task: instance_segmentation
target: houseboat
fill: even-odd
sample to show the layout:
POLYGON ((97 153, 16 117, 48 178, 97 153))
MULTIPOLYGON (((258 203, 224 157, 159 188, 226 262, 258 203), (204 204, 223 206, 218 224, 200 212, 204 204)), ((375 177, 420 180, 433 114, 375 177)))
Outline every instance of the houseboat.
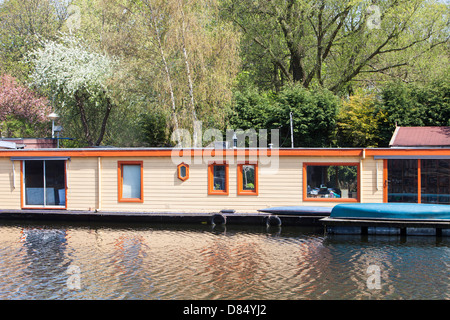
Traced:
POLYGON ((60 209, 67 210, 133 212, 174 212, 185 213, 218 212, 222 210, 231 210, 248 213, 271 207, 290 206, 333 206, 339 203, 374 203, 393 202, 450 204, 450 148, 393 148, 313 149, 309 148, 281 149, 211 149, 109 148, 67 149, 52 148, 48 149, 0 149, 0 210, 60 209))
MULTIPOLYGON (((445 128, 437 131, 442 139, 434 139, 432 144, 413 145, 402 142, 403 137, 410 138, 413 133, 396 130, 389 148, 213 148, 85 148, 71 149, 46 147, 27 149, 14 148, 9 142, 0 149, 0 214, 5 212, 28 213, 33 211, 66 213, 81 212, 88 215, 101 212, 128 213, 159 213, 192 214, 228 212, 235 214, 255 214, 268 208, 320 207, 325 209, 316 211, 328 212, 338 203, 411 203, 450 204, 450 146, 448 133, 445 128)), ((428 134, 421 132, 413 142, 426 138, 428 134)))

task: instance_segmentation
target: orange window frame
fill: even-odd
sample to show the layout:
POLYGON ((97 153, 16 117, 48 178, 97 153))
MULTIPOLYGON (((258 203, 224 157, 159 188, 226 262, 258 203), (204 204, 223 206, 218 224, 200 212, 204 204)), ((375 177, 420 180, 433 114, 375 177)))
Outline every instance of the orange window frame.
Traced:
POLYGON ((208 195, 228 195, 229 193, 229 167, 228 163, 224 162, 212 162, 208 164, 208 195), (216 166, 224 166, 225 168, 225 190, 214 190, 214 167, 216 166))
POLYGON ((258 195, 258 187, 259 183, 258 182, 258 164, 256 163, 247 162, 243 163, 238 163, 237 168, 237 186, 238 186, 237 190, 237 194, 240 195, 258 195), (244 190, 243 181, 243 166, 246 165, 253 165, 254 167, 255 181, 255 186, 254 190, 244 190))
POLYGON ((360 176, 360 163, 355 162, 347 163, 325 162, 316 162, 314 163, 303 163, 303 201, 310 202, 360 202, 361 183, 360 176), (316 198, 307 198, 307 167, 309 166, 357 166, 357 198, 316 198))
POLYGON ((142 203, 144 202, 143 183, 143 161, 118 161, 118 202, 125 202, 130 203, 128 202, 142 203), (139 165, 140 167, 140 198, 123 198, 123 166, 125 165, 139 165))
POLYGON ((179 180, 184 181, 188 180, 189 178, 189 165, 183 162, 184 163, 180 163, 177 167, 177 176, 179 180), (186 168, 186 173, 185 177, 182 177, 181 174, 181 168, 184 167, 186 168))

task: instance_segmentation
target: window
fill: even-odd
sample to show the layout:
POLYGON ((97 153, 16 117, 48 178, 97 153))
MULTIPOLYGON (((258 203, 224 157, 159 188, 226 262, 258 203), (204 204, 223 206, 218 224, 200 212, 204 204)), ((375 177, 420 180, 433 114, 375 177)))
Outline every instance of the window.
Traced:
POLYGON ((388 188, 388 202, 396 202, 417 203, 418 199, 418 161, 415 159, 390 159, 388 162, 388 169, 389 179, 388 188))
POLYGON ((118 179, 119 183, 118 190, 118 202, 143 202, 143 161, 118 161, 118 179))
POLYGON ((450 204, 450 159, 389 159, 384 161, 387 168, 387 178, 385 182, 385 190, 386 194, 385 201, 390 202, 426 203, 443 204, 450 204))
POLYGON ((238 195, 258 195, 258 168, 257 164, 243 163, 245 164, 238 164, 237 170, 238 188, 238 195))
POLYGON ((177 173, 178 179, 182 180, 180 181, 184 181, 188 179, 189 179, 189 165, 185 164, 186 163, 182 163, 177 166, 177 173))
POLYGON ((421 203, 450 204, 450 160, 446 159, 420 159, 421 171, 421 203))
POLYGON ((24 160, 22 171, 23 177, 24 199, 23 207, 33 207, 60 208, 66 206, 66 188, 65 165, 65 161, 59 160, 24 160))
POLYGON ((228 164, 224 163, 211 163, 208 167, 208 194, 213 195, 228 195, 228 164))
POLYGON ((305 163, 303 169, 304 180, 303 189, 303 201, 334 201, 355 202, 359 201, 359 163, 305 163))

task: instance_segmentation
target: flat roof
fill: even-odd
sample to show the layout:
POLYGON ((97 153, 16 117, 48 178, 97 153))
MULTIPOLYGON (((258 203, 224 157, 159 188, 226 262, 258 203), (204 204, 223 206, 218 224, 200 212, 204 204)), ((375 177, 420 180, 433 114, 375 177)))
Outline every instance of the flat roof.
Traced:
POLYGON ((239 156, 245 155, 272 156, 311 156, 334 157, 344 157, 387 156, 450 156, 450 147, 430 147, 426 148, 420 147, 386 148, 278 148, 255 148, 218 149, 210 148, 191 148, 187 149, 167 148, 109 148, 62 148, 40 149, 8 149, 0 150, 0 157, 103 157, 157 157, 206 156, 225 155, 230 156, 234 155, 239 156))

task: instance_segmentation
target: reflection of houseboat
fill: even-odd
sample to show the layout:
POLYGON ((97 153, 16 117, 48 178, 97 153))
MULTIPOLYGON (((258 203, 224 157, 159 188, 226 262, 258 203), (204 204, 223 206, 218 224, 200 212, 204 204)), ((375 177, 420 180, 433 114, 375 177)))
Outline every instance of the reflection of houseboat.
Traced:
MULTIPOLYGON (((195 149, 141 148, 29 149, 0 149, 0 188, 1 210, 48 209, 127 212, 167 212, 188 213, 217 212, 223 209, 233 209, 237 212, 256 213, 259 209, 284 206, 307 206, 332 207, 339 203, 366 203, 405 202, 450 204, 450 143, 445 145, 413 146, 393 146, 389 148, 316 148, 273 149, 215 149, 211 148, 195 149)), ((399 130, 397 138, 402 136, 399 130)))

